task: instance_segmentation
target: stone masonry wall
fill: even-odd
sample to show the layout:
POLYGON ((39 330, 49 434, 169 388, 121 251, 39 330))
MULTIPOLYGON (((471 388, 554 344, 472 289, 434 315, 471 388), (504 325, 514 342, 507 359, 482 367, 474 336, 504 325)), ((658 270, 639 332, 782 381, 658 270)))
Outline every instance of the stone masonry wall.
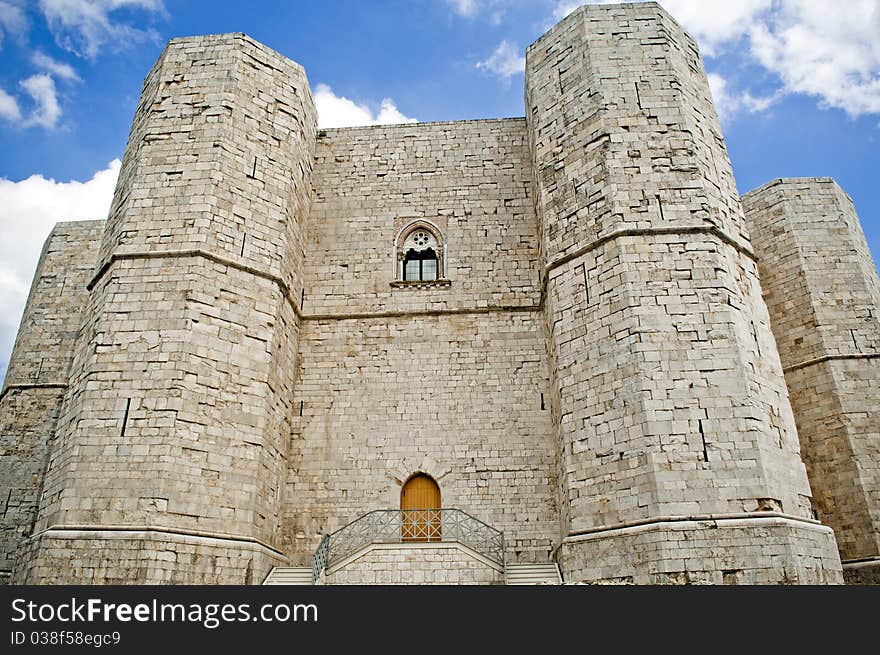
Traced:
POLYGON ((30 541, 22 548, 20 568, 16 569, 16 581, 31 580, 46 584, 259 584, 272 567, 287 564, 283 556, 259 544, 245 541, 231 545, 227 536, 216 537, 144 530, 54 530, 41 538, 30 541))
POLYGON ((323 584, 332 585, 355 584, 431 584, 486 585, 503 583, 503 575, 499 570, 464 552, 453 545, 410 544, 390 545, 380 544, 353 561, 328 574, 323 584))
MULTIPOLYGON (((269 560, 248 556, 255 544, 284 561, 277 549, 283 486, 287 465, 298 327, 293 289, 301 284, 302 237, 308 204, 316 116, 302 68, 243 35, 235 34, 172 40, 146 81, 104 235, 98 270, 91 286, 85 326, 80 339, 48 472, 30 561, 20 561, 18 578, 37 583, 65 554, 54 546, 57 532, 64 532, 70 554, 90 550, 96 535, 108 535, 103 549, 106 571, 118 571, 139 530, 175 543, 178 533, 224 540, 227 557, 265 568, 269 560)), ((141 570, 140 582, 179 580, 177 564, 163 560, 141 570)), ((204 579, 218 582, 242 579, 218 561, 204 579)), ((254 570, 254 580, 267 572, 254 570)))
POLYGON ((536 308, 540 301, 540 281, 537 274, 538 244, 530 187, 531 170, 523 118, 325 130, 317 141, 314 194, 305 268, 306 281, 304 312, 307 316, 373 314, 380 312, 455 311, 505 307, 536 308), (446 237, 446 272, 452 286, 429 290, 392 288, 390 284, 396 278, 395 237, 409 222, 424 218, 436 224, 446 237))
POLYGON ((831 529, 818 523, 767 516, 736 519, 656 522, 614 530, 612 540, 606 532, 580 535, 563 543, 561 556, 569 568, 581 571, 582 579, 601 584, 841 584, 843 579, 831 529))
POLYGON ((67 381, 76 338, 82 321, 82 307, 87 298, 86 284, 92 274, 103 227, 103 221, 58 223, 45 242, 25 309, 0 398, 0 502, 4 503, 0 523, 0 575, 7 576, 13 567, 14 556, 22 541, 29 536, 35 520, 44 473, 67 381))
MULTIPOLYGON (((566 580, 587 580, 597 572, 577 550, 587 548, 576 536, 605 532, 609 549, 625 548, 619 527, 681 516, 756 516, 760 511, 811 518, 810 492, 778 355, 773 340, 741 209, 701 61, 694 41, 655 3, 587 6, 575 11, 527 50, 526 101, 547 292, 545 303, 554 422, 558 440, 564 543, 561 562, 566 580)), ((835 558, 831 533, 824 542, 829 562, 835 558)), ((647 557, 638 564, 649 569, 667 565, 647 557)), ((787 557, 797 557, 797 546, 788 547, 787 557)), ((718 551, 733 545, 719 538, 718 551)), ((756 543, 754 565, 760 567, 756 543)))
POLYGON ((834 182, 827 178, 776 180, 743 196, 761 264, 761 280, 789 389, 819 518, 834 528, 848 578, 880 580, 880 283, 852 202, 834 182))
POLYGON ((301 338, 301 377, 296 388, 304 411, 294 438, 286 501, 286 545, 294 562, 305 565, 322 536, 374 509, 399 509, 401 487, 414 472, 426 472, 438 481, 443 507, 458 508, 505 532, 511 560, 547 561, 557 534, 549 412, 541 410, 540 395, 547 384, 538 323, 533 313, 491 313, 483 314, 338 321, 306 321, 301 338))
MULTIPOLYGON (((371 510, 399 508, 401 487, 418 471, 438 481, 444 507, 458 508, 505 532, 508 562, 559 561, 567 582, 837 583, 844 578, 833 531, 838 531, 850 581, 879 579, 880 433, 877 422, 880 286, 850 202, 828 179, 772 183, 748 196, 745 221, 697 45, 656 2, 581 7, 526 51, 526 118, 320 130, 303 68, 239 33, 170 41, 144 82, 108 221, 59 225, 46 243, 0 401, 0 482, 5 490, 0 567, 21 583, 256 583, 275 565, 307 565, 321 537, 371 510), (397 238, 417 220, 440 235, 445 279, 433 283, 399 284, 397 238), (817 496, 814 508, 797 430, 817 496), (763 293, 749 229, 762 262, 763 293)), ((450 546, 379 547, 328 576, 327 583, 500 582, 498 571, 450 546)))
POLYGON ((535 272, 538 244, 528 184, 530 172, 522 119, 330 130, 318 140, 301 348, 297 395, 298 425, 294 433, 286 499, 285 548, 295 562, 305 564, 322 536, 370 510, 399 508, 401 486, 414 472, 423 471, 438 479, 444 506, 459 508, 506 532, 511 558, 548 560, 557 533, 553 449, 549 412, 540 407, 548 378, 538 313, 540 290, 535 272), (440 225, 447 238, 449 287, 393 288, 395 234, 413 218, 426 218, 440 225))

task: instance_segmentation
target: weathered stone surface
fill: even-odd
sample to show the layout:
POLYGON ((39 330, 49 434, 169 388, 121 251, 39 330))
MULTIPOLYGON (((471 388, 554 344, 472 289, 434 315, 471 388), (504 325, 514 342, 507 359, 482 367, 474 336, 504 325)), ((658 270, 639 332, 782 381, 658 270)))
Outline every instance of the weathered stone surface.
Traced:
POLYGON ((466 310, 509 307, 536 309, 540 301, 540 280, 536 270, 539 249, 531 191, 531 170, 525 122, 523 118, 325 130, 317 141, 311 221, 307 247, 304 313, 309 316, 391 312, 466 310), (453 281, 449 288, 395 289, 389 285, 395 279, 394 240, 406 225, 421 218, 438 226, 446 241, 447 276, 453 281))
POLYGON ((430 585, 434 584, 487 585, 504 583, 501 569, 458 547, 454 543, 444 544, 420 544, 377 544, 370 550, 336 568, 330 569, 322 583, 329 585, 362 584, 381 584, 385 585, 412 584, 430 585))
POLYGON ((761 279, 784 369, 819 518, 835 530, 848 581, 876 581, 880 571, 880 282, 851 200, 830 178, 805 178, 776 180, 743 196, 761 266, 761 279))
POLYGON ((100 221, 58 223, 46 240, 37 268, 0 397, 0 492, 4 508, 0 525, 0 575, 7 578, 12 569, 16 550, 30 534, 35 520, 48 457, 68 379, 73 352, 82 319, 82 309, 87 297, 85 286, 92 273, 103 225, 100 221))
POLYGON ((345 525, 369 510, 399 508, 402 484, 415 472, 426 472, 440 484, 442 506, 458 508, 505 532, 512 560, 548 561, 557 527, 554 493, 554 459, 549 411, 541 411, 540 397, 546 383, 538 321, 533 314, 516 312, 384 319, 306 322, 301 339, 301 377, 296 387, 304 409, 296 431, 286 497, 286 537, 296 564, 306 564, 323 534, 345 525))
MULTIPOLYGON (((563 535, 568 535, 559 558, 566 580, 591 580, 596 574, 593 552, 578 555, 577 550, 597 543, 594 532, 605 530, 608 549, 640 548, 623 540, 613 528, 667 517, 736 516, 744 520, 765 511, 811 518, 810 491, 799 450, 797 434, 730 167, 696 44, 657 4, 586 6, 572 13, 526 51, 526 101, 547 292, 545 306, 554 421, 557 441, 563 535), (574 538, 587 532, 594 534, 590 543, 574 538)), ((668 552, 655 549, 633 554, 634 575, 644 581, 647 570, 669 569, 668 552)), ((720 557, 731 545, 715 530, 702 536, 720 557)), ((761 542, 736 548, 760 566, 761 542)), ((834 561, 833 537, 828 538, 822 566, 834 561)), ((839 578, 839 564, 833 564, 829 579, 839 578)))
MULTIPOLYGON (((291 420, 298 319, 290 290, 301 286, 302 237, 308 209, 316 116, 302 68, 240 34, 172 40, 146 80, 103 239, 47 475, 33 540, 54 544, 54 533, 69 528, 94 532, 87 547, 67 537, 68 548, 94 550, 92 540, 118 527, 170 535, 180 531, 227 541, 227 556, 242 561, 254 541, 271 549, 280 537, 280 505, 291 420)), ((40 564, 58 550, 37 542, 30 550, 37 563, 20 560, 21 580, 39 582, 47 567, 40 564)), ((175 579, 173 561, 140 568, 139 583, 175 579)), ((128 547, 126 539, 107 539, 100 550, 108 571, 128 547)), ((204 577, 219 582, 230 576, 219 568, 204 577)))
POLYGON ((310 236, 306 266, 307 284, 296 391, 298 409, 285 502, 285 543, 297 564, 306 564, 323 534, 344 525, 370 510, 399 507, 401 486, 414 472, 425 471, 439 482, 444 507, 457 507, 506 532, 512 559, 548 560, 557 522, 554 492, 554 454, 549 411, 541 409, 541 398, 547 391, 544 345, 540 326, 537 234, 529 190, 530 170, 523 119, 331 130, 318 139, 310 236), (409 221, 429 217, 445 233, 449 287, 393 288, 395 236, 409 221))
MULTIPOLYGON (((762 257, 765 303, 750 238, 698 52, 692 39, 654 2, 583 7, 552 29, 527 51, 526 118, 318 130, 306 76, 299 66, 239 33, 171 41, 145 82, 108 221, 55 229, 41 262, 0 402, 3 556, 16 581, 40 583, 260 583, 271 566, 308 565, 320 538, 371 510, 399 508, 402 486, 414 473, 427 473, 439 484, 442 506, 458 508, 504 532, 508 562, 559 562, 566 581, 594 583, 838 583, 844 578, 833 531, 839 531, 848 581, 876 581, 878 486, 877 280, 854 214, 834 185, 811 183, 784 200, 811 223, 805 230, 776 205, 777 185, 748 198, 750 221, 770 219, 772 229, 752 229, 762 257), (401 280, 404 252, 419 227, 437 250, 439 280, 401 280), (819 519, 815 517, 788 388, 802 433, 819 519), (817 219, 833 204, 846 227, 817 219)), ((498 569, 444 543, 405 548, 385 545, 326 575, 329 583, 499 583, 498 569)))
POLYGON ((771 516, 750 516, 737 519, 654 521, 637 526, 608 530, 567 538, 562 542, 560 557, 568 569, 579 573, 579 580, 598 584, 839 584, 844 581, 831 529, 818 523, 771 516))
POLYGON ((213 537, 152 530, 77 530, 55 529, 39 538, 29 541, 22 549, 15 575, 17 579, 49 584, 259 584, 272 567, 286 564, 286 557, 264 545, 244 540, 232 543, 226 535, 213 537))

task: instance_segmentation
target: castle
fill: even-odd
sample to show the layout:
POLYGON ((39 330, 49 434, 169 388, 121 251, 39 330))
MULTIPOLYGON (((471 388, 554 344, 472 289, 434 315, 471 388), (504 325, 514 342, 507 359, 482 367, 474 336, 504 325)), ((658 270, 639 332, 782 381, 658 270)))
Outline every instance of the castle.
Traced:
POLYGON ((319 130, 306 75, 298 65, 240 33, 173 39, 145 79, 108 220, 57 224, 42 252, 0 399, 0 483, 4 505, 0 570, 15 583, 260 583, 264 580, 341 583, 548 581, 547 567, 568 583, 880 583, 880 284, 852 203, 832 179, 778 179, 739 198, 697 45, 657 3, 584 6, 563 20, 527 49, 524 118, 319 130))

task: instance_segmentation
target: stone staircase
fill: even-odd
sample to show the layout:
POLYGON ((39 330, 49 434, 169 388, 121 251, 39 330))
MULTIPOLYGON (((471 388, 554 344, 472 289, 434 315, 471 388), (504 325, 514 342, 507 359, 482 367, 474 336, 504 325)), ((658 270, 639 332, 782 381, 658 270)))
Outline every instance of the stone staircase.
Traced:
POLYGON ((274 567, 263 582, 262 585, 312 585, 313 577, 312 567, 274 567))
POLYGON ((507 564, 507 585, 557 585, 562 584, 562 579, 557 564, 553 563, 545 564, 507 564))
MULTIPOLYGON (((507 585, 557 585, 562 584, 561 576, 558 567, 554 562, 545 564, 508 564, 507 569, 507 585)), ((312 585, 312 567, 274 567, 264 581, 262 585, 312 585)))

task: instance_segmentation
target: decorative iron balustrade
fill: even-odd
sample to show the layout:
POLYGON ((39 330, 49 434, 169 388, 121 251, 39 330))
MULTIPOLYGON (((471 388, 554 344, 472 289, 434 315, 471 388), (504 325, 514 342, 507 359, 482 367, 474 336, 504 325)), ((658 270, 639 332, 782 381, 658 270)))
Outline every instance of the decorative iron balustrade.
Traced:
POLYGON ((443 542, 458 541, 488 559, 501 565, 506 574, 506 559, 504 533, 461 510, 452 508, 435 509, 393 510, 373 510, 323 538, 313 557, 313 581, 317 583, 323 571, 327 568, 373 543, 443 542))
POLYGON ((329 548, 330 535, 325 535, 321 541, 313 556, 312 575, 312 582, 314 586, 319 582, 321 575, 326 568, 329 548))

